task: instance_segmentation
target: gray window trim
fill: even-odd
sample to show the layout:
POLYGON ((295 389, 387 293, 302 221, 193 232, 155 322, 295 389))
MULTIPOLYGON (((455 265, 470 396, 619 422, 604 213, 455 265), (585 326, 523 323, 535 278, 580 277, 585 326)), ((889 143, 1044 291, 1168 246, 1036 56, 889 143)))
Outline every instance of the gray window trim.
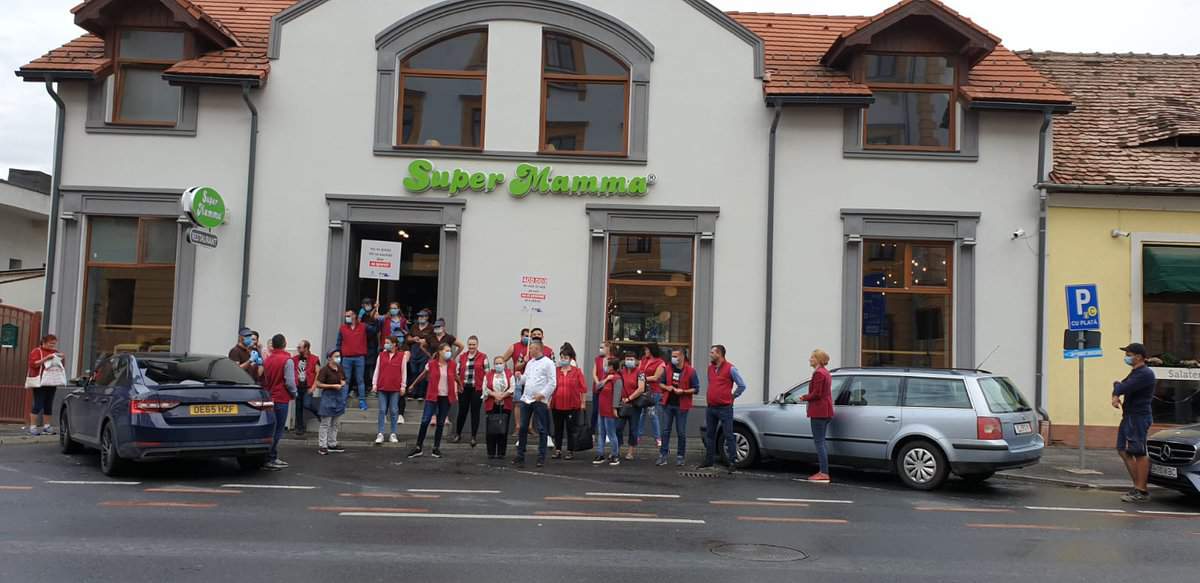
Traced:
MULTIPOLYGON (((62 226, 61 261, 53 311, 59 336, 70 338, 70 354, 80 355, 79 337, 83 281, 85 268, 86 242, 82 239, 87 230, 83 220, 92 215, 108 216, 172 218, 182 221, 179 202, 183 189, 93 187, 89 186, 63 186, 61 214, 62 226)), ((196 247, 184 239, 186 225, 179 221, 177 233, 171 351, 179 353, 190 351, 196 267, 196 247)), ((83 363, 83 369, 90 367, 90 363, 83 363)))
POLYGON ((868 149, 864 148, 862 141, 863 129, 864 109, 848 107, 844 109, 844 123, 843 154, 845 158, 911 160, 933 160, 967 162, 976 162, 979 156, 979 111, 963 107, 960 99, 959 104, 959 129, 958 150, 953 152, 930 152, 868 149))
MULTIPOLYGON (((628 155, 621 159, 643 162, 647 160, 648 142, 649 82, 655 47, 628 24, 589 7, 567 0, 448 0, 418 11, 388 27, 376 36, 377 58, 377 84, 374 147, 376 155, 428 155, 423 152, 394 148, 394 140, 399 61, 401 57, 433 40, 495 21, 522 21, 540 24, 549 29, 571 34, 605 49, 629 66, 631 73, 631 83, 628 155)), ((586 156, 542 156, 536 151, 524 153, 524 159, 541 160, 583 160, 586 156)), ((486 151, 474 155, 480 158, 511 159, 512 152, 495 153, 486 151)))
POLYGON ((446 319, 450 326, 457 326, 460 280, 461 250, 460 233, 466 200, 419 200, 407 197, 335 194, 325 194, 329 210, 329 233, 326 269, 325 302, 322 336, 327 351, 334 346, 341 313, 347 308, 346 285, 351 240, 347 231, 355 224, 396 224, 433 225, 441 227, 437 304, 438 316, 446 319))
POLYGON ((108 106, 108 98, 109 78, 104 78, 89 83, 85 129, 89 133, 194 137, 197 133, 199 102, 199 86, 182 86, 180 107, 177 124, 173 127, 148 127, 110 123, 106 121, 109 117, 108 106))
POLYGON ((879 238, 909 240, 954 241, 956 259, 954 274, 954 313, 953 366, 963 368, 976 367, 975 356, 976 271, 975 256, 976 233, 981 214, 976 212, 893 210, 879 209, 842 209, 844 236, 842 315, 842 361, 844 366, 861 366, 862 294, 862 241, 868 238, 879 238))
MULTIPOLYGON (((585 206, 589 221, 589 257, 585 332, 586 346, 598 346, 603 339, 607 276, 608 235, 613 234, 638 233, 660 235, 690 235, 696 238, 693 310, 693 347, 706 348, 712 344, 712 331, 715 275, 715 259, 714 246, 719 207, 680 206, 642 206, 597 203, 585 206)), ((595 360, 589 359, 584 366, 586 375, 590 378, 595 360)), ((707 385, 706 375, 699 374, 702 388, 707 385)), ((697 354, 691 354, 693 362, 697 362, 697 354)))

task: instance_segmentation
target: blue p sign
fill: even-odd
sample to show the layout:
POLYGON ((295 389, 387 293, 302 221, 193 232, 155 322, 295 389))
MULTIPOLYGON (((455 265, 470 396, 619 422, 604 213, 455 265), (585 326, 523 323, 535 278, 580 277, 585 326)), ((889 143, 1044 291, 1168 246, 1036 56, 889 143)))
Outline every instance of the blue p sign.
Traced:
POLYGON ((1099 330, 1100 326, 1097 286, 1093 284, 1084 284, 1080 285, 1066 285, 1066 299, 1068 323, 1068 329, 1072 331, 1099 330))

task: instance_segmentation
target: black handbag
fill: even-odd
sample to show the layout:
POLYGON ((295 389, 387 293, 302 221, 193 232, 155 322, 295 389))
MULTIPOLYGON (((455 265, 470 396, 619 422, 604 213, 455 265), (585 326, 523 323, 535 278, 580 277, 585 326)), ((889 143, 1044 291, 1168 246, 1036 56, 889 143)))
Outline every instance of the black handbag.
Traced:
POLYGON ((620 405, 617 412, 619 418, 628 419, 634 417, 641 409, 630 403, 620 405))
POLYGON ((646 392, 643 393, 633 400, 630 404, 640 409, 644 409, 650 407, 652 404, 652 400, 646 392))
POLYGON ((593 429, 584 410, 580 410, 574 415, 575 421, 570 429, 572 433, 574 446, 571 450, 577 452, 590 450, 594 448, 593 437, 593 429))
POLYGON ((486 434, 492 436, 501 435, 506 435, 507 431, 508 413, 501 413, 491 412, 486 415, 486 434))

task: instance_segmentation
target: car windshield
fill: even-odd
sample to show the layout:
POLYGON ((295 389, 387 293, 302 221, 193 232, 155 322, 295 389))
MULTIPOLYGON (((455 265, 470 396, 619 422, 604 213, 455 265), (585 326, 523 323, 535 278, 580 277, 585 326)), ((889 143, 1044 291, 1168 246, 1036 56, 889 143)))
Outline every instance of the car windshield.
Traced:
POLYGON ((206 384, 253 385, 254 381, 251 376, 233 361, 223 357, 176 357, 174 358, 143 358, 137 360, 139 373, 145 386, 168 385, 191 385, 202 386, 206 384))
POLYGON ((1020 392, 1015 386, 1010 379, 1003 377, 987 377, 977 379, 990 410, 993 413, 1009 413, 1030 411, 1031 409, 1020 392))

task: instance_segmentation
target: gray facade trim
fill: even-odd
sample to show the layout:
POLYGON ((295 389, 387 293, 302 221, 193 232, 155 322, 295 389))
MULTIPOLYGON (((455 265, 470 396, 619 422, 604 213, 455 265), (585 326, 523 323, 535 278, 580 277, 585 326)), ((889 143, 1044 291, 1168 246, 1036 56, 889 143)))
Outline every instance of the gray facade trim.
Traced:
POLYGON ((325 317, 322 330, 323 346, 328 350, 334 346, 340 315, 347 307, 346 286, 349 270, 351 239, 348 232, 355 224, 410 224, 441 226, 437 307, 438 316, 446 319, 452 327, 457 325, 461 255, 460 234, 466 201, 445 199, 415 199, 410 197, 343 194, 327 194, 326 199, 329 209, 329 240, 327 252, 325 299, 325 317))
POLYGON ((1118 194, 1094 194, 1063 192, 1050 192, 1047 205, 1054 208, 1123 209, 1174 212, 1200 212, 1200 196, 1179 196, 1118 194))
MULTIPOLYGON (((588 164, 644 166, 648 163, 646 158, 613 158, 589 156, 549 155, 533 152, 525 152, 490 150, 480 152, 451 150, 435 148, 397 148, 388 146, 375 148, 374 154, 378 156, 399 157, 417 159, 417 158, 491 160, 501 161, 540 162, 546 163, 553 162, 588 164)), ((390 132, 385 139, 390 140, 390 132)))
MULTIPOLYGON (((62 257, 55 310, 55 322, 61 336, 69 332, 73 344, 70 348, 76 356, 82 354, 77 333, 80 328, 86 243, 83 236, 86 232, 85 220, 91 216, 166 217, 180 218, 179 198, 183 189, 164 189, 62 186, 62 212, 76 219, 64 221, 62 257)), ((187 227, 184 222, 177 222, 177 229, 171 351, 181 354, 190 350, 196 268, 196 247, 185 241, 184 231, 187 227)), ((91 363, 82 363, 81 371, 89 367, 91 363)))
POLYGON ((182 94, 177 125, 173 127, 148 127, 108 123, 108 99, 107 95, 108 87, 107 79, 101 79, 88 84, 88 92, 85 131, 89 133, 192 137, 196 136, 199 105, 199 87, 194 85, 182 87, 182 94))
POLYGON ((398 65, 401 57, 441 37, 451 35, 495 21, 522 21, 535 23, 576 36, 605 49, 629 66, 632 82, 627 159, 643 162, 647 157, 648 140, 649 82, 655 48, 648 40, 626 23, 579 3, 568 0, 448 0, 415 12, 385 29, 376 36, 377 60, 377 79, 374 153, 387 156, 394 151, 396 120, 396 92, 398 88, 398 65))
POLYGON ((979 158, 979 112, 972 109, 961 109, 959 119, 958 151, 950 152, 892 151, 864 148, 862 141, 863 129, 863 109, 845 108, 843 115, 844 121, 843 154, 844 158, 916 160, 974 162, 979 158))
MULTIPOLYGON (((589 222, 589 254, 585 334, 586 346, 598 346, 604 338, 607 285, 608 243, 610 234, 635 233, 652 233, 656 235, 692 235, 696 243, 693 308, 693 346, 701 352, 712 344, 712 327, 715 291, 715 258, 716 222, 720 211, 719 207, 655 206, 644 206, 609 204, 590 204, 586 206, 589 222)), ((591 375, 594 361, 589 358, 584 370, 586 375, 591 375)), ((707 379, 701 374, 701 385, 706 386, 707 379)), ((694 362, 698 355, 692 354, 694 362)))
POLYGON ((975 368, 975 353, 976 273, 975 247, 977 227, 982 214, 975 212, 863 209, 843 209, 841 213, 846 241, 843 262, 842 327, 842 366, 861 366, 862 296, 863 269, 862 264, 863 240, 870 238, 955 241, 956 261, 954 265, 954 313, 953 367, 975 368))
POLYGON ((298 2, 274 15, 271 22, 268 49, 268 58, 273 60, 279 58, 282 29, 283 25, 297 19, 313 9, 324 3, 328 0, 299 0, 298 2))
POLYGON ((725 13, 705 0, 683 0, 721 26, 750 45, 754 48, 754 77, 761 79, 765 74, 765 42, 757 35, 725 13))

